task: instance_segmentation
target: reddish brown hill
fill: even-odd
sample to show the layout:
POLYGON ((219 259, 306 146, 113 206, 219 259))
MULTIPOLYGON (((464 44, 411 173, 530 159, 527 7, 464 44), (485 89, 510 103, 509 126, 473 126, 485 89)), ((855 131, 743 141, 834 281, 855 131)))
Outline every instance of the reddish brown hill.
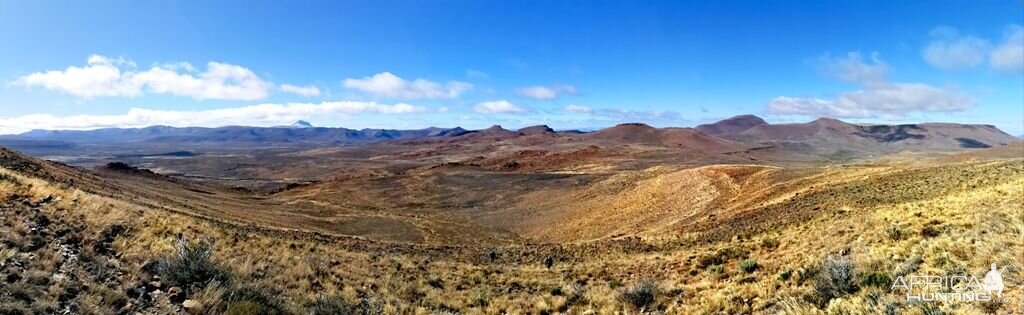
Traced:
POLYGON ((642 123, 625 123, 608 128, 602 129, 588 135, 588 138, 593 139, 609 140, 629 142, 646 143, 655 143, 660 141, 658 129, 642 123))
POLYGON ((618 144, 639 144, 658 145, 674 147, 683 147, 706 152, 722 152, 740 149, 745 146, 729 140, 719 138, 702 133, 690 128, 655 128, 645 124, 637 123, 628 123, 605 129, 586 135, 586 138, 596 140, 618 144))
POLYGON ((526 135, 547 134, 552 134, 556 132, 553 129, 546 125, 536 125, 522 128, 518 130, 518 132, 526 135))
POLYGON ((758 125, 738 134, 725 136, 728 138, 750 143, 781 145, 789 150, 804 153, 832 154, 840 152, 856 155, 889 153, 903 151, 947 151, 993 147, 1018 142, 1015 138, 990 125, 935 123, 893 125, 859 125, 847 123, 836 119, 822 118, 808 123, 765 125, 758 125))
POLYGON ((706 134, 712 135, 735 134, 739 133, 760 125, 767 125, 768 123, 758 116, 752 115, 739 115, 710 124, 706 124, 698 125, 695 129, 706 134))

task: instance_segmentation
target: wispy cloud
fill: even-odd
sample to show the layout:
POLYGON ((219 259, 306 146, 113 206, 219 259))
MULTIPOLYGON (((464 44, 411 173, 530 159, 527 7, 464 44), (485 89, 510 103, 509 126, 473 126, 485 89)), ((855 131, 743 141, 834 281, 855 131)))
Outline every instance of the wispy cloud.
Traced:
POLYGON ((941 26, 933 29, 930 33, 932 40, 922 51, 922 55, 925 61, 936 67, 949 70, 958 70, 976 67, 984 62, 986 53, 991 48, 989 41, 970 35, 961 35, 956 28, 945 26, 941 26))
POLYGON ((321 93, 320 89, 314 85, 303 86, 299 86, 287 84, 281 84, 278 88, 280 91, 307 97, 319 96, 321 93))
POLYGON ((591 112, 591 108, 587 106, 574 104, 569 104, 564 107, 565 112, 576 113, 587 113, 591 112))
POLYGON ((401 99, 426 99, 457 98, 463 93, 472 89, 473 85, 467 82, 455 81, 449 81, 443 85, 435 82, 424 79, 417 79, 408 81, 389 72, 382 72, 372 76, 359 79, 350 78, 343 80, 343 86, 347 88, 361 91, 383 97, 401 99))
POLYGON ((844 57, 833 57, 829 54, 822 56, 817 59, 816 66, 819 72, 826 76, 846 82, 871 84, 877 82, 884 82, 888 76, 889 70, 889 66, 879 58, 877 53, 871 53, 870 63, 866 62, 859 51, 847 53, 844 57))
POLYGON ((990 55, 990 64, 993 69, 1002 71, 1019 73, 1024 71, 1024 27, 1017 25, 1011 25, 1006 27, 1003 41, 994 49, 990 55))
POLYGON ((685 121, 683 117, 680 113, 673 111, 649 110, 635 110, 615 108, 603 108, 599 109, 592 109, 589 113, 590 116, 601 118, 609 119, 622 122, 650 122, 654 121, 671 122, 681 122, 685 121))
POLYGON ((512 103, 506 100, 499 100, 495 101, 482 102, 475 105, 474 110, 479 113, 488 114, 516 114, 525 113, 527 110, 523 107, 512 103))
POLYGON ((922 55, 925 61, 938 68, 949 70, 961 70, 975 68, 983 64, 987 61, 990 68, 999 71, 1014 73, 1024 72, 1024 27, 1012 24, 1005 27, 1003 38, 999 41, 980 38, 973 35, 963 35, 957 28, 943 26, 937 27, 929 33, 933 40, 922 49, 922 55))
POLYGON ((845 81, 860 84, 862 89, 838 94, 835 100, 829 100, 811 97, 800 97, 780 96, 768 101, 767 110, 771 114, 819 116, 842 118, 852 118, 901 117, 913 112, 952 112, 965 110, 976 105, 975 99, 952 89, 935 87, 921 83, 899 83, 889 82, 887 77, 888 67, 876 54, 872 54, 872 63, 865 63, 859 53, 848 53, 847 57, 838 59, 827 57, 820 58, 819 69, 827 69, 835 78, 845 81))
POLYGON ((538 100, 551 100, 563 95, 575 95, 578 93, 576 87, 569 85, 554 85, 552 86, 529 86, 516 89, 516 92, 521 95, 526 97, 538 100))
POLYGON ((380 114, 413 114, 426 112, 426 108, 403 103, 391 104, 384 104, 372 102, 337 101, 335 102, 271 104, 262 104, 240 107, 195 111, 158 110, 151 109, 133 108, 124 114, 110 115, 88 115, 56 116, 48 114, 35 114, 0 119, 0 134, 19 133, 35 129, 56 129, 77 130, 116 127, 130 128, 157 125, 214 127, 229 125, 267 126, 287 124, 302 119, 308 119, 312 117, 348 117, 361 114, 373 113, 380 114))
POLYGON ((198 100, 209 99, 236 100, 257 100, 266 98, 273 85, 257 76, 250 70, 241 66, 209 61, 206 71, 197 73, 192 65, 184 62, 158 65, 143 71, 136 70, 133 62, 122 58, 114 59, 98 55, 91 55, 84 67, 70 66, 63 70, 53 70, 42 72, 37 72, 17 78, 10 85, 29 87, 40 87, 74 95, 81 98, 120 96, 134 97, 148 93, 187 96, 198 100))

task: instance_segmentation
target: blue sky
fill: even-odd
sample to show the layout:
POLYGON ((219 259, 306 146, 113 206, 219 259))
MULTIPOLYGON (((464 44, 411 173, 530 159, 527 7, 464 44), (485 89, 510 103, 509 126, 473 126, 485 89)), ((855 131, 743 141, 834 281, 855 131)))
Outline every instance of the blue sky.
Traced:
POLYGON ((1024 133, 1024 5, 1018 0, 993 1, 379 1, 342 2, 198 1, 0 2, 0 134, 36 129, 83 129, 114 126, 135 127, 154 124, 212 126, 232 124, 279 125, 301 118, 322 126, 412 128, 432 126, 482 128, 496 123, 511 128, 544 123, 557 128, 596 128, 633 120, 660 126, 688 126, 750 112, 775 123, 806 121, 823 115, 861 123, 942 121, 993 124, 1014 135, 1024 133))

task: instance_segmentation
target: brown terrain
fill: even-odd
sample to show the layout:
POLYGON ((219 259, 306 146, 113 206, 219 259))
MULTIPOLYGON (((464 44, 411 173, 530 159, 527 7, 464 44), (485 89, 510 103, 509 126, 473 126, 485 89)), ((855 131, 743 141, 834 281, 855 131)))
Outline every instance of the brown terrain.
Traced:
MULTIPOLYGON (((709 313, 875 313, 893 308, 926 313, 931 309, 961 312, 1021 310, 1022 290, 1010 291, 1013 300, 1000 305, 906 304, 876 283, 857 280, 858 291, 821 292, 822 267, 836 257, 854 261, 860 277, 893 277, 913 271, 953 270, 954 266, 974 274, 992 261, 1013 266, 1007 281, 1020 281, 1020 253, 1024 252, 1024 144, 988 125, 929 124, 864 126, 825 118, 802 124, 773 125, 748 114, 695 128, 656 128, 642 124, 623 124, 589 133, 556 131, 544 125, 511 130, 496 126, 482 130, 438 129, 417 136, 348 145, 310 145, 237 149, 204 144, 160 146, 127 155, 122 144, 77 154, 46 147, 50 157, 78 156, 68 166, 0 148, 0 166, 11 184, 0 183, 7 200, 5 233, 12 233, 41 215, 56 224, 72 224, 74 216, 91 216, 90 209, 113 207, 101 216, 83 221, 82 231, 100 233, 114 223, 128 227, 127 240, 115 232, 113 250, 123 276, 91 281, 131 289, 138 269, 171 247, 176 234, 211 239, 218 245, 214 259, 254 284, 270 284, 283 297, 277 305, 283 313, 326 303, 314 291, 338 296, 343 301, 376 301, 386 313, 612 313, 616 312, 709 313), (935 247, 979 234, 1002 233, 998 243, 963 247, 940 262, 935 247), (646 282, 659 288, 650 302, 637 303, 629 297, 646 282), (188 154, 160 154, 170 147, 188 154)), ((110 304, 101 298, 96 311, 193 312, 166 298, 110 304)), ((184 288, 189 301, 204 301, 212 313, 230 311, 238 300, 202 300, 212 290, 237 290, 201 284, 184 288)), ((8 263, 35 249, 11 240, 0 251, 8 263)), ((85 310, 58 298, 53 309, 85 310)), ((34 290, 16 279, 3 290, 34 290)), ((103 241, 86 234, 80 242, 103 241)))

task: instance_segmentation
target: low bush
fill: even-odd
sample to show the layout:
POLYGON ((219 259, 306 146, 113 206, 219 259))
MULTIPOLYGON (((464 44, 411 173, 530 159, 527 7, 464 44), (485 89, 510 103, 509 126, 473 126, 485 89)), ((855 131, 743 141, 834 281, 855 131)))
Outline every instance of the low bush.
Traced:
POLYGON ((748 252, 742 248, 732 247, 727 247, 710 254, 703 255, 698 258, 698 267, 703 268, 714 265, 720 265, 725 263, 731 259, 742 258, 747 256, 748 252))
POLYGON ((712 265, 707 268, 707 272, 712 275, 716 275, 721 274, 725 272, 724 268, 720 265, 712 265))
POLYGON ((429 276, 426 282, 429 286, 435 288, 439 289, 443 289, 444 287, 443 282, 441 278, 435 275, 431 275, 433 276, 429 276))
POLYGON ((660 292, 660 288, 658 284, 652 281, 647 281, 645 280, 621 291, 618 296, 619 301, 636 309, 646 309, 655 303, 657 296, 660 292))
POLYGON ((586 302, 585 289, 581 284, 575 283, 570 286, 569 292, 566 296, 565 305, 569 306, 587 303, 586 302))
POLYGON ((174 285, 189 288, 203 287, 208 283, 215 281, 226 284, 230 279, 230 273, 225 269, 215 263, 210 258, 214 246, 207 240, 191 243, 179 235, 174 254, 163 257, 159 262, 158 269, 163 279, 174 285))
POLYGON ((892 283, 892 279, 888 273, 880 272, 872 272, 864 275, 861 281, 861 285, 866 287, 871 286, 882 288, 889 288, 892 283))
POLYGON ((749 259, 741 262, 739 265, 740 270, 747 273, 751 273, 755 271, 759 266, 756 260, 749 259))
POLYGON ((902 231, 897 225, 892 225, 885 229, 886 235, 890 240, 894 241, 898 241, 902 239, 903 238, 902 231))
POLYGON ((477 291, 473 298, 473 306, 480 307, 485 307, 489 305, 489 302, 487 297, 485 293, 481 291, 477 291))
POLYGON ((320 295, 310 308, 310 315, 325 315, 348 314, 353 314, 352 311, 353 307, 348 304, 342 297, 334 296, 325 297, 320 295))
POLYGON ((830 256, 823 261, 814 271, 816 275, 814 279, 814 293, 819 305, 823 306, 833 299, 856 293, 859 289, 855 281, 855 271, 853 263, 848 257, 838 257, 830 256))

